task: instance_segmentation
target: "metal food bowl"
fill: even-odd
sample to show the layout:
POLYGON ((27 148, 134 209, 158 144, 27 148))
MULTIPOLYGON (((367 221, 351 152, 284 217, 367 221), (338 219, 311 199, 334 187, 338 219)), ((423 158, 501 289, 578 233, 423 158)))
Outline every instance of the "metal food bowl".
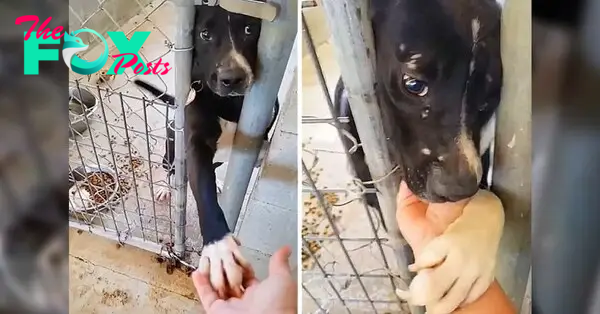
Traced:
POLYGON ((81 166, 74 169, 69 173, 69 198, 70 202, 69 207, 71 212, 88 213, 102 210, 115 203, 119 189, 119 182, 118 177, 115 171, 109 167, 103 166, 93 165, 91 166, 81 166), (101 179, 93 176, 99 174, 109 175, 105 176, 101 179), (99 182, 89 182, 96 179, 99 182), (100 198, 100 200, 94 200, 94 198, 100 198))
POLYGON ((79 135, 86 131, 89 127, 86 121, 86 117, 89 118, 96 110, 98 106, 98 100, 94 94, 88 90, 82 87, 76 88, 71 87, 69 90, 69 111, 70 129, 69 134, 72 139, 75 135, 79 135))

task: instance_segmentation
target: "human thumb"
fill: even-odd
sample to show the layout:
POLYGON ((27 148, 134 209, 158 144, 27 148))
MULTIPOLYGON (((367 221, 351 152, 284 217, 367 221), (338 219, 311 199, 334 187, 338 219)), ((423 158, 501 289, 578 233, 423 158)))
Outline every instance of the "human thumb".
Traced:
POLYGON ((291 249, 289 246, 285 246, 280 249, 271 256, 269 266, 269 275, 290 275, 291 272, 289 264, 289 258, 291 254, 291 249))

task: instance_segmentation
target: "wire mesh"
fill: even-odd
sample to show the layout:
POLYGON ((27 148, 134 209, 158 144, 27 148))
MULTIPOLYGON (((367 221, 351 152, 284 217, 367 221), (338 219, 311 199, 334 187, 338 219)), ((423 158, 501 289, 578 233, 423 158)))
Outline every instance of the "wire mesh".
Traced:
MULTIPOLYGON (((153 197, 156 189, 169 187, 162 164, 162 155, 166 132, 165 113, 169 109, 164 106, 145 99, 124 95, 120 93, 116 94, 113 100, 104 99, 99 95, 110 90, 95 87, 94 98, 98 100, 97 108, 88 110, 88 114, 82 116, 81 124, 87 126, 85 131, 79 132, 73 127, 69 154, 70 170, 73 184, 70 190, 70 205, 72 218, 86 225, 101 227, 103 231, 114 231, 123 243, 129 236, 136 236, 145 240, 159 243, 173 239, 174 229, 171 204, 158 204, 153 197)), ((88 88, 76 82, 73 91, 80 90, 82 94, 94 89, 88 88)))
MULTIPOLYGON (((408 307, 399 300, 395 293, 396 287, 405 287, 405 283, 391 270, 390 265, 395 256, 383 229, 383 223, 378 214, 367 206, 364 197, 368 193, 376 193, 375 189, 365 187, 366 184, 386 179, 395 169, 389 174, 372 182, 362 182, 353 176, 355 172, 348 162, 350 169, 346 174, 339 170, 341 165, 362 144, 341 128, 341 124, 349 122, 347 117, 337 117, 333 110, 333 103, 324 68, 332 69, 332 65, 320 59, 303 12, 302 23, 306 50, 312 62, 304 71, 314 71, 317 81, 318 88, 307 88, 308 75, 304 73, 303 101, 305 106, 314 99, 311 93, 321 95, 314 98, 327 105, 328 110, 313 110, 327 116, 302 116, 302 124, 311 126, 303 141, 303 191, 302 262, 303 266, 302 281, 305 312, 388 313, 409 313, 408 307), (354 145, 348 148, 341 141, 346 136, 354 145), (316 140, 309 134, 314 134, 320 137, 316 140), (347 182, 346 186, 340 186, 340 182, 347 182), (334 134, 332 139, 326 134, 334 134)), ((304 114, 311 110, 304 107, 304 114)))
MULTIPOLYGON (((173 95, 174 91, 174 45, 173 40, 178 24, 173 4, 165 0, 100 0, 95 7, 87 7, 81 2, 70 2, 71 24, 70 31, 82 28, 93 28, 105 37, 109 45, 109 58, 105 68, 89 76, 70 73, 70 145, 69 149, 70 179, 70 203, 71 225, 105 235, 111 235, 121 243, 154 244, 145 247, 156 251, 172 248, 178 228, 187 228, 187 247, 199 249, 200 236, 197 217, 191 217, 188 224, 180 226, 176 223, 174 198, 165 204, 154 201, 154 195, 160 189, 173 189, 162 161, 166 146, 166 129, 174 127, 170 123, 176 109, 158 100, 152 95, 133 84, 133 79, 140 78, 173 95), (160 61, 170 63, 171 71, 163 75, 140 75, 127 68, 122 75, 108 75, 107 71, 114 61, 111 56, 119 52, 107 35, 107 31, 122 31, 129 39, 135 31, 151 31, 149 36, 138 53, 144 63, 160 61)), ((90 48, 79 58, 94 60, 102 51, 104 45, 97 45, 98 41, 91 37, 86 39, 90 48)), ((187 211, 187 215, 196 215, 194 211, 187 211)))

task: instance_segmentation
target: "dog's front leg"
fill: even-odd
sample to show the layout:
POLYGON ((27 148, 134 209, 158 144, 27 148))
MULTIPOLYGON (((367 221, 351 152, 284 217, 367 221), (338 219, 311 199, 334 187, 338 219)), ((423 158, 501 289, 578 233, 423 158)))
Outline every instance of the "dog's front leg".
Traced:
POLYGON ((167 126, 165 144, 165 153, 163 157, 162 164, 163 169, 166 171, 165 181, 167 186, 160 186, 155 192, 154 197, 156 201, 160 203, 164 203, 169 201, 171 197, 171 187, 173 176, 175 172, 174 165, 175 152, 174 143, 175 139, 174 122, 173 120, 169 120, 167 126))
POLYGON ((414 305, 422 305, 426 306, 428 314, 449 314, 461 305, 468 304, 479 298, 489 287, 493 281, 497 254, 504 224, 504 214, 503 207, 499 199, 492 193, 486 190, 480 190, 465 207, 461 216, 454 221, 442 234, 428 243, 415 259, 415 264, 408 266, 410 270, 418 273, 410 284, 409 291, 398 291, 399 296, 414 305))
POLYGON ((197 205, 201 232, 203 239, 203 249, 199 267, 203 269, 209 268, 211 284, 221 297, 235 296, 240 297, 244 289, 243 280, 253 275, 251 266, 242 255, 239 249, 240 244, 231 233, 222 210, 217 201, 216 177, 213 164, 214 149, 206 145, 199 145, 189 150, 188 161, 188 173, 190 185, 197 205))

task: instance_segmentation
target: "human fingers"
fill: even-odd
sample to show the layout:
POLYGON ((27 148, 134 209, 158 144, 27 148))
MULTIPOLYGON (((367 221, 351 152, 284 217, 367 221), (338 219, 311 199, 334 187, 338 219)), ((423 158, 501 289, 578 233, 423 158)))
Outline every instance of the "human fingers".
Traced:
POLYGON ((246 289, 259 283, 261 282, 256 278, 256 277, 254 272, 252 268, 244 268, 243 280, 242 284, 245 289, 246 289))
POLYGON ((269 276, 276 275, 291 275, 291 270, 289 264, 289 258, 291 254, 291 248, 287 245, 275 252, 270 259, 269 266, 269 276))
MULTIPOLYGON (((239 264, 242 268, 243 273, 242 276, 242 287, 246 288, 255 284, 259 282, 255 276, 254 270, 252 266, 244 257, 238 247, 233 247, 232 252, 233 256, 237 264, 239 264)), ((235 239, 238 244, 239 246, 239 240, 235 239)))
POLYGON ((201 303, 205 309, 209 309, 219 298, 216 292, 212 287, 210 282, 209 275, 210 268, 208 258, 202 257, 198 269, 192 273, 192 280, 197 293, 201 303))

